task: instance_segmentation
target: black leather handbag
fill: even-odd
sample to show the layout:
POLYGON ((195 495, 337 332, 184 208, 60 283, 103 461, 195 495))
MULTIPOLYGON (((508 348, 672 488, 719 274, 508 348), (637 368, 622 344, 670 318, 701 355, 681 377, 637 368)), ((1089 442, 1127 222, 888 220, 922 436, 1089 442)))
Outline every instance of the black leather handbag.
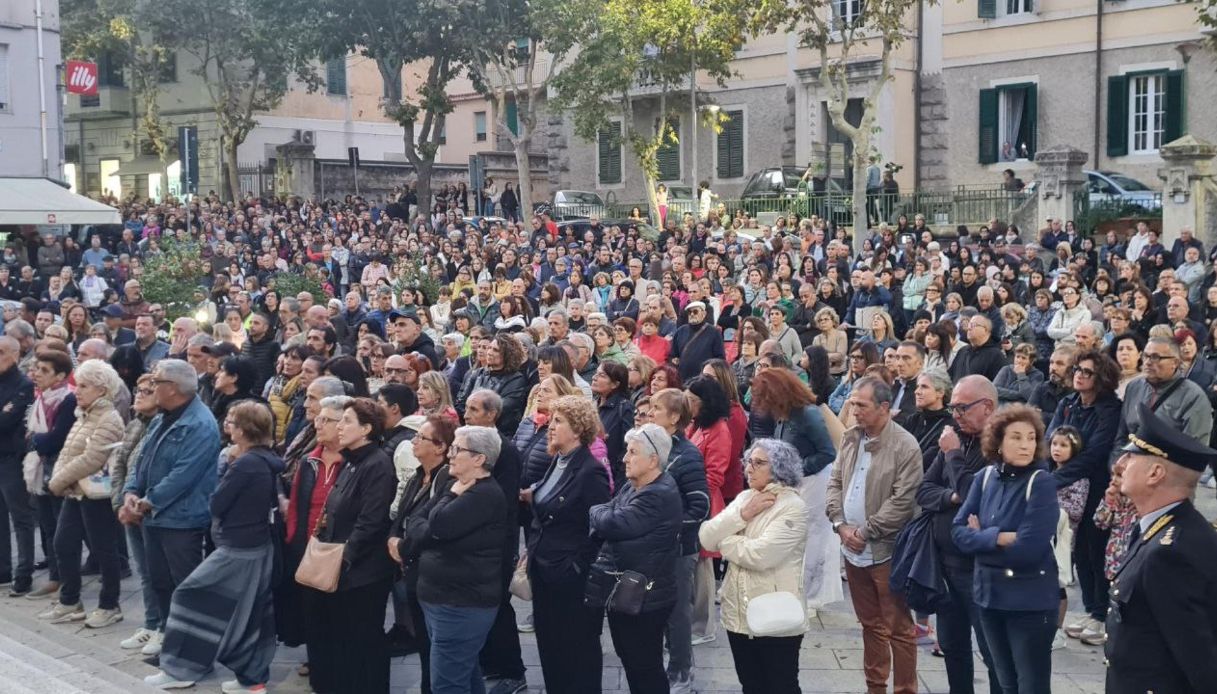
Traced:
POLYGON ((646 576, 636 571, 626 570, 621 573, 607 600, 607 610, 621 614, 631 616, 636 616, 642 612, 647 595, 653 584, 646 576))

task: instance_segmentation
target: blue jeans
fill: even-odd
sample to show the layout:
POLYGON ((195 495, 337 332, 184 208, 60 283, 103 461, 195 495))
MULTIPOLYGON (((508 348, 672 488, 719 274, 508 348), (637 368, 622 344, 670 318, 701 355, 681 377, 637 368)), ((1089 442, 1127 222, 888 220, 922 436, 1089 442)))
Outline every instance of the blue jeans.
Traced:
POLYGON ((1003 694, 1050 694, 1051 660, 1051 645, 1056 629, 1057 609, 1034 611, 1014 611, 980 608, 980 620, 1003 694))
POLYGON ((143 534, 141 527, 136 525, 125 527, 125 534, 130 557, 136 564, 135 568, 141 584, 141 592, 145 615, 144 628, 154 631, 159 630, 161 621, 158 601, 156 593, 153 588, 146 558, 143 534))
POLYGON ((498 608, 457 607, 419 601, 425 616, 428 635, 431 641, 430 660, 431 689, 434 694, 484 694, 485 689, 479 664, 479 654, 497 614, 498 608))
POLYGON ((674 574, 676 589, 676 603, 668 618, 666 634, 670 657, 667 672, 674 674, 684 674, 690 672, 694 664, 693 650, 691 645, 692 631, 692 617, 694 582, 699 555, 695 553, 680 557, 676 560, 674 574))

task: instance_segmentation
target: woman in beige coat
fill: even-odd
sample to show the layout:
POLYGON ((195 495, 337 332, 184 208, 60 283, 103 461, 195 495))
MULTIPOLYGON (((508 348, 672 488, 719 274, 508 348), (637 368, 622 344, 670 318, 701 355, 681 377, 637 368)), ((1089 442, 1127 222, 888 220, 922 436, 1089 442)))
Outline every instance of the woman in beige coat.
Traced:
POLYGON ((121 539, 117 519, 111 504, 108 472, 105 468, 111 452, 122 444, 124 433, 123 420, 112 402, 124 384, 110 364, 97 360, 90 360, 79 365, 75 372, 77 405, 76 420, 55 463, 48 486, 50 493, 64 498, 54 539, 55 552, 61 579, 59 600, 38 616, 56 623, 82 621, 90 628, 103 628, 123 619, 118 603, 120 587, 120 561, 117 544, 121 539), (81 602, 81 544, 88 537, 91 555, 98 560, 102 582, 98 609, 87 615, 81 602))
POLYGON ((786 633, 764 636, 754 636, 748 627, 747 610, 749 601, 767 593, 789 592, 802 604, 803 586, 803 568, 808 511, 799 491, 803 479, 801 459, 794 446, 774 439, 761 439, 744 455, 749 488, 736 497, 723 511, 702 525, 698 536, 705 551, 720 552, 729 565, 720 592, 722 625, 727 632, 737 674, 744 694, 786 694, 798 692, 799 649, 808 626, 806 615, 800 625, 786 633))

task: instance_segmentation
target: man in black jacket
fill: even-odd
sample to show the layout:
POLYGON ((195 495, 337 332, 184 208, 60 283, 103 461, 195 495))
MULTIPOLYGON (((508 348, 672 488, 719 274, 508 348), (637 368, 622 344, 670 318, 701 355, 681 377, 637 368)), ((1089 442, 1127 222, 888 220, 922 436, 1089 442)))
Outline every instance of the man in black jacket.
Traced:
POLYGON ((1000 370, 1006 363, 1006 359, 992 331, 992 322, 984 315, 976 315, 970 319, 967 332, 968 345, 961 349, 951 367, 950 372, 952 379, 957 381, 968 375, 980 375, 992 381, 1000 370))
POLYGON ((972 586, 973 558, 959 551, 951 538, 951 529, 955 515, 971 487, 974 475, 989 463, 983 456, 980 437, 985 424, 998 407, 998 394, 993 384, 982 376, 964 376, 953 389, 949 409, 953 413, 955 427, 945 426, 939 438, 940 452, 928 469, 917 492, 916 500, 923 509, 934 514, 933 523, 934 540, 949 588, 950 600, 937 611, 938 641, 944 660, 951 691, 971 691, 974 667, 972 637, 974 630, 982 658, 989 669, 989 682, 997 682, 986 640, 979 624, 979 612, 973 599, 972 586))
POLYGON ((724 358, 725 354, 721 333, 706 319, 706 306, 703 302, 695 301, 690 303, 686 309, 688 322, 678 328, 673 338, 671 353, 676 356, 672 361, 677 367, 682 380, 687 380, 700 373, 705 362, 715 358, 724 358))
MULTIPOLYGON (((500 681, 491 691, 503 694, 512 694, 527 687, 515 614, 508 589, 519 556, 519 534, 517 519, 520 484, 521 458, 520 453, 508 437, 502 436, 499 456, 491 475, 502 489, 504 496, 508 499, 506 532, 504 540, 502 597, 497 614, 480 655, 480 665, 486 679, 500 681)), ((502 398, 494 390, 482 389, 473 392, 469 397, 465 413, 466 425, 496 428, 504 405, 502 398)))
POLYGON ((261 394, 266 382, 274 376, 280 349, 280 345, 275 339, 269 318, 260 312, 255 312, 250 319, 248 329, 248 338, 242 347, 242 355, 251 358, 257 370, 257 376, 253 392, 261 394))
POLYGON ((1048 362, 1048 379, 1034 387, 1027 403, 1041 411, 1045 425, 1051 422, 1060 400, 1071 392, 1071 376, 1076 350, 1075 346, 1066 344, 1057 347, 1048 362))
POLYGON ((20 357, 20 344, 12 337, 0 336, 0 432, 0 582, 12 581, 9 597, 25 595, 31 590, 34 558, 34 516, 23 478, 22 453, 25 449, 25 414, 34 399, 33 383, 16 367, 20 357), (10 530, 10 520, 17 539, 18 559, 15 576, 13 571, 10 530))
POLYGON ((422 332, 420 320, 416 312, 394 309, 389 315, 392 326, 396 333, 395 344, 401 354, 417 353, 427 358, 431 363, 433 368, 438 370, 440 366, 440 358, 433 341, 426 333, 422 332))

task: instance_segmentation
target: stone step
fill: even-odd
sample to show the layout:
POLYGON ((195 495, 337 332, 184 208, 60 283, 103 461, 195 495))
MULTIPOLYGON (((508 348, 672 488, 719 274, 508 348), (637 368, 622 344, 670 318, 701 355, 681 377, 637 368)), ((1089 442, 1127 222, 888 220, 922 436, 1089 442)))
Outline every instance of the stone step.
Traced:
MULTIPOLYGON (((143 684, 142 677, 124 672, 116 666, 129 661, 108 656, 94 639, 76 635, 83 627, 76 625, 50 625, 29 616, 27 606, 7 601, 0 603, 0 692, 7 694, 150 694, 161 691, 143 684)), ((105 638, 117 638, 115 633, 107 634, 105 638)))

